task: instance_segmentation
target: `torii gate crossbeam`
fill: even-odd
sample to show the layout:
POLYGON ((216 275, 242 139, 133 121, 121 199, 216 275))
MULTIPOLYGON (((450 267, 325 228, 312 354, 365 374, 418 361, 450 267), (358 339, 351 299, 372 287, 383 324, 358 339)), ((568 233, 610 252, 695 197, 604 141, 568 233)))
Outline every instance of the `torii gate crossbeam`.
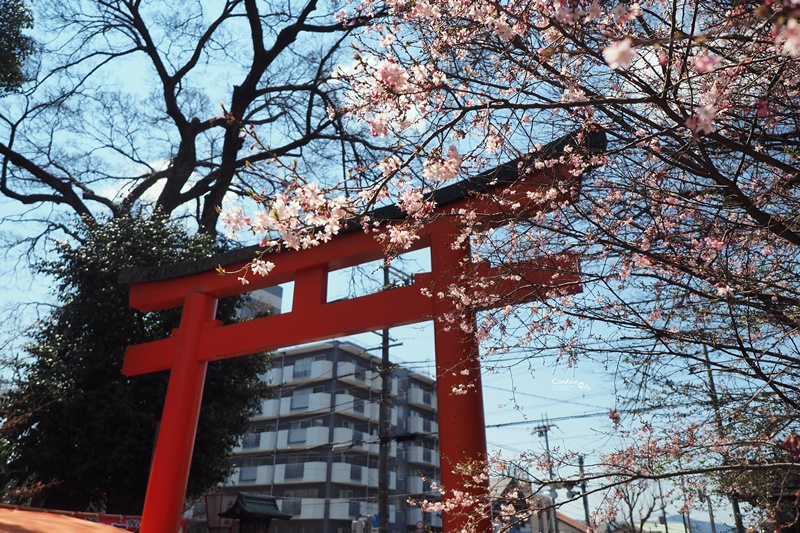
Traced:
MULTIPOLYGON (((170 338, 128 347, 122 372, 129 376, 169 369, 171 373, 146 496, 141 527, 141 533, 176 532, 182 512, 207 364, 211 361, 434 319, 442 486, 447 489, 463 487, 464 475, 454 472, 454 466, 486 458, 485 428, 477 342, 472 334, 451 327, 441 318, 456 311, 452 300, 435 296, 460 280, 470 266, 468 246, 454 246, 459 209, 473 209, 482 214, 488 228, 505 215, 495 198, 499 195, 517 206, 514 216, 524 217, 546 209, 530 198, 553 182, 552 173, 537 172, 517 181, 513 166, 511 179, 501 176, 504 167, 498 167, 493 174, 437 191, 440 217, 425 227, 414 249, 430 247, 431 273, 417 274, 413 285, 341 301, 327 302, 327 276, 330 271, 382 258, 383 249, 373 236, 358 230, 343 233, 324 245, 306 250, 279 252, 268 257, 276 266, 267 278, 253 277, 249 285, 242 285, 234 275, 219 275, 211 264, 200 263, 174 268, 125 271, 120 280, 130 284, 130 305, 142 312, 183 306, 182 322, 170 338), (229 325, 215 321, 217 300, 294 280, 295 284, 292 312, 229 325), (452 394, 465 381, 473 385, 467 394, 452 394), (491 189, 493 197, 477 194, 491 189), (433 296, 424 296, 421 288, 427 288, 433 296)), ((560 254, 512 267, 526 282, 524 286, 499 282, 492 291, 518 302, 543 298, 556 287, 563 295, 581 290, 576 257, 560 254)), ((444 531, 459 531, 467 516, 447 512, 444 517, 444 531)), ((504 268, 475 265, 469 275, 490 280, 504 268)), ((394 206, 376 211, 373 218, 403 222, 394 206)), ((252 257, 252 250, 240 260, 239 267, 252 257)), ((559 179, 567 175, 566 167, 557 169, 559 179)), ((466 319, 474 321, 473 310, 466 319)))

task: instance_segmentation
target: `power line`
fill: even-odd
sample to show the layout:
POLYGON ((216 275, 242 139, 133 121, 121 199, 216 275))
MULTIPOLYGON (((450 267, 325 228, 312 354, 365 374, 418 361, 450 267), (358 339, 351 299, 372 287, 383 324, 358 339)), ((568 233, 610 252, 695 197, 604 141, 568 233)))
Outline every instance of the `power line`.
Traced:
MULTIPOLYGON (((688 403, 679 403, 654 406, 640 408, 622 409, 615 410, 620 413, 633 414, 642 414, 663 409, 669 409, 679 407, 687 407, 694 404, 688 403)), ((549 418, 550 421, 559 421, 575 419, 599 417, 600 416, 608 416, 609 411, 603 411, 592 413, 584 413, 553 418, 549 418)), ((486 425, 485 428, 495 428, 538 423, 541 421, 533 420, 522 420, 524 421, 511 422, 498 424, 486 425)))
MULTIPOLYGON (((568 400, 562 400, 549 397, 515 390, 514 388, 507 388, 487 385, 483 385, 483 389, 491 389, 509 393, 515 395, 531 397, 561 404, 570 404, 585 407, 596 407, 596 405, 589 404, 568 400)), ((597 393, 598 396, 605 395, 605 393, 597 393)))
MULTIPOLYGON (((603 416, 608 416, 608 411, 604 411, 602 412, 588 413, 552 418, 548 418, 548 421, 559 421, 583 418, 589 418, 603 416)), ((538 420, 523 420, 525 421, 510 422, 506 423, 486 425, 486 428, 495 428, 519 425, 542 423, 538 420)))

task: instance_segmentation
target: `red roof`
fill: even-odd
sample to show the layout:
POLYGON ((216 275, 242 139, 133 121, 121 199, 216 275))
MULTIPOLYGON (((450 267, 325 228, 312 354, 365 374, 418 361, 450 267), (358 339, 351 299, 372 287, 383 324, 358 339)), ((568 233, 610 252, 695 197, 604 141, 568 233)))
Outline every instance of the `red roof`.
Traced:
POLYGON ((55 531, 66 533, 111 533, 119 530, 113 527, 56 513, 0 508, 0 530, 4 533, 50 533, 55 531))

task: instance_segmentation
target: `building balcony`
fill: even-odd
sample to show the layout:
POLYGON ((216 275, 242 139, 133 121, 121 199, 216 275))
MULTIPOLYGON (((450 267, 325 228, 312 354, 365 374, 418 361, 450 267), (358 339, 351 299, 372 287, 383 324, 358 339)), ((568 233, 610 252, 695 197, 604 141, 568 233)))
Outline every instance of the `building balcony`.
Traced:
POLYGON ((357 386, 370 388, 372 385, 367 379, 368 370, 364 369, 351 362, 339 362, 337 365, 337 378, 349 384, 357 386))
MULTIPOLYGON (((379 483, 379 470, 376 468, 367 469, 367 480, 369 488, 377 488, 379 483)), ((396 490, 397 486, 396 473, 390 470, 389 475, 389 489, 393 491, 396 490)))
POLYGON ((243 487, 250 486, 271 485, 274 481, 273 477, 274 473, 274 469, 273 465, 263 465, 259 466, 247 466, 235 468, 230 479, 234 482, 235 485, 243 487))
MULTIPOLYGON (((378 472, 377 469, 359 465, 355 465, 347 463, 332 463, 331 482, 336 483, 364 487, 368 486, 373 487, 377 487, 378 472)), ((390 486, 392 489, 396 488, 396 482, 393 475, 390 479, 390 486)))
POLYGON ((350 428, 336 427, 333 433, 333 444, 336 449, 337 445, 342 451, 361 451, 369 453, 377 453, 377 443, 372 441, 377 441, 377 436, 372 435, 350 428))
POLYGON ((281 464, 275 465, 275 484, 321 483, 327 481, 327 463, 319 461, 313 462, 285 464, 281 464))
POLYGON ((283 430, 279 431, 277 437, 277 449, 282 450, 300 447, 306 447, 327 444, 329 441, 329 428, 324 426, 315 426, 317 427, 302 428, 283 430))
POLYGON ((281 402, 281 398, 274 398, 270 399, 264 400, 263 399, 261 409, 261 414, 253 418, 259 419, 276 418, 279 413, 279 407, 281 402))
MULTIPOLYGON (((333 441, 334 451, 338 450, 342 453, 353 451, 368 453, 374 455, 378 455, 380 446, 377 431, 373 431, 373 434, 368 434, 348 428, 340 427, 334 428, 333 441)), ((397 445, 396 441, 391 441, 389 453, 390 457, 397 457, 397 445)))
MULTIPOLYGON (((358 517, 367 517, 377 513, 377 505, 373 503, 341 499, 332 499, 330 503, 329 513, 332 520, 352 520, 358 517)), ((391 520, 394 518, 395 506, 390 505, 389 515, 391 520)))
POLYGON ((259 433, 251 433, 244 436, 241 441, 232 451, 233 455, 237 455, 248 454, 268 450, 272 450, 276 449, 276 432, 261 432, 259 433))
POLYGON ((375 370, 367 370, 365 373, 365 383, 376 393, 380 393, 382 386, 382 378, 380 372, 375 370))
POLYGON ((411 494, 422 494, 424 491, 424 481, 422 477, 418 476, 408 476, 406 481, 407 485, 407 492, 411 494))
POLYGON ((279 417, 284 417, 300 413, 316 411, 329 411, 331 403, 331 393, 313 393, 308 396, 307 405, 299 406, 296 400, 293 404, 291 396, 285 396, 281 398, 275 398, 262 401, 261 413, 253 417, 254 421, 271 419, 279 417))
POLYGON ((327 462, 308 462, 303 463, 251 466, 246 466, 235 468, 230 479, 238 486, 243 487, 286 484, 317 483, 324 483, 327 478, 327 462))
POLYGON ((430 420, 419 417, 408 417, 408 433, 437 434, 438 432, 438 424, 430 420))
POLYGON ((432 411, 436 408, 436 397, 434 393, 426 391, 416 386, 411 386, 408 391, 408 403, 410 405, 432 411))
POLYGON ((278 500, 278 505, 282 512, 293 515, 291 520, 319 520, 324 519, 325 509, 325 499, 319 498, 304 498, 300 499, 288 499, 278 500))
POLYGON ((284 383, 284 377, 285 369, 278 367, 272 367, 264 374, 262 379, 267 383, 273 385, 279 385, 284 383))
POLYGON ((293 365, 287 366, 284 375, 284 383, 299 384, 304 382, 308 382, 324 380, 330 380, 333 376, 333 361, 320 360, 311 362, 310 366, 293 365))
POLYGON ((360 515, 361 507, 359 502, 352 502, 349 500, 334 499, 330 501, 329 513, 332 520, 352 520, 360 515))
POLYGON ((378 406, 376 403, 354 397, 348 394, 337 394, 335 397, 335 412, 364 420, 373 420, 377 421, 378 417, 378 406))
POLYGON ((279 413, 281 417, 291 416, 299 413, 303 413, 319 411, 329 411, 331 406, 331 393, 312 393, 307 396, 307 401, 305 401, 306 397, 303 397, 304 402, 301 404, 297 398, 287 397, 282 398, 280 404, 279 413))
POLYGON ((406 489, 409 494, 418 495, 430 499, 432 496, 437 498, 441 495, 438 490, 431 490, 431 483, 430 479, 426 479, 421 476, 413 475, 406 478, 406 489))
POLYGON ((413 463, 436 466, 439 466, 439 458, 438 453, 434 450, 415 445, 410 445, 407 449, 407 459, 409 463, 413 463))

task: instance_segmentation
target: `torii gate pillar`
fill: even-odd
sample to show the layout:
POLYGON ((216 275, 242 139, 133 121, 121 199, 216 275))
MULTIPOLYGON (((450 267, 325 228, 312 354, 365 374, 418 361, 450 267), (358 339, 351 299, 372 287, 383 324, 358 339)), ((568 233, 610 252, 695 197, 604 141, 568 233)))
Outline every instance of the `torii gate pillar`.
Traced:
POLYGON ((176 520, 175 509, 183 510, 186 490, 196 434, 208 362, 195 358, 201 338, 201 330, 215 319, 218 299, 200 292, 194 292, 186 295, 180 326, 176 335, 176 345, 157 442, 152 464, 140 532, 178 531, 180 512, 176 520))
MULTIPOLYGON (((442 481, 445 491, 463 486, 464 480, 453 472, 445 476, 445 470, 451 471, 459 464, 485 461, 487 450, 484 409, 478 344, 474 334, 466 332, 457 325, 445 324, 444 317, 455 313, 450 299, 436 299, 434 303, 434 343, 436 358, 436 380, 439 438, 439 447, 442 481), (455 395, 454 390, 464 387, 470 385, 464 394, 455 395)), ((449 239, 439 243, 432 237, 431 249, 440 252, 431 254, 432 272, 452 272, 468 258, 469 249, 452 247, 449 239)), ((460 319, 474 327, 474 311, 460 319)), ((487 519, 484 531, 491 531, 489 513, 483 512, 487 519)), ((456 520, 447 520, 448 524, 455 525, 456 520)))

